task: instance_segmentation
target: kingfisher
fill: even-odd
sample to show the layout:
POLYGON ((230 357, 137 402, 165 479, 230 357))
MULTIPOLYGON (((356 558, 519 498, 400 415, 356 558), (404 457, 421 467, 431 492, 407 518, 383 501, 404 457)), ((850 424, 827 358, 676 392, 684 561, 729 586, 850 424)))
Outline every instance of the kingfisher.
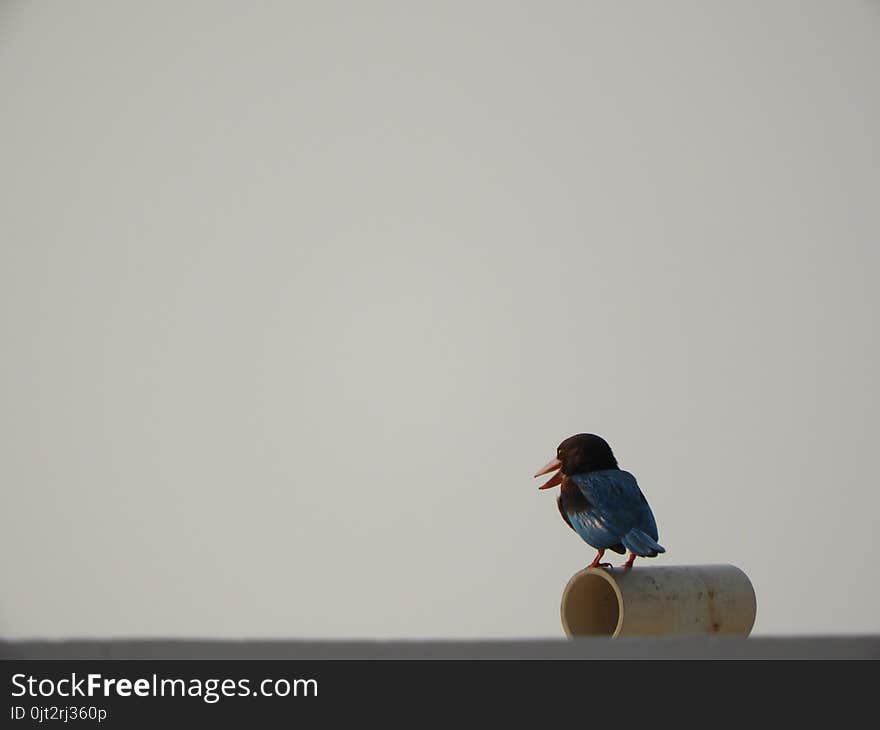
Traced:
POLYGON ((634 476, 618 467, 617 461, 608 443, 598 435, 583 433, 569 437, 559 444, 556 457, 536 473, 535 477, 555 472, 539 489, 545 489, 561 485, 557 504, 563 520, 587 543, 599 552, 588 568, 611 567, 609 563, 600 562, 607 549, 623 554, 629 549, 629 558, 622 567, 627 570, 631 568, 636 557, 655 557, 666 550, 658 542, 658 531, 653 513, 634 476))

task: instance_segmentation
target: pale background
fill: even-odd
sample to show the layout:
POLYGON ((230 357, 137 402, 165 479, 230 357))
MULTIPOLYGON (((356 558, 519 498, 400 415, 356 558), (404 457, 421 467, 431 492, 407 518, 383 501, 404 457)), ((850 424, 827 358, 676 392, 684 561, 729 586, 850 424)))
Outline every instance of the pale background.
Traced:
POLYGON ((623 466, 637 474, 658 518, 665 564, 731 562, 748 571, 758 592, 758 634, 880 632, 880 592, 874 555, 880 506, 877 328, 880 200, 880 4, 873 2, 313 2, 7 2, 0 4, 0 520, 1 636, 500 637, 559 636, 558 599, 567 577, 593 558, 530 476, 572 432, 593 431, 608 437, 623 466))

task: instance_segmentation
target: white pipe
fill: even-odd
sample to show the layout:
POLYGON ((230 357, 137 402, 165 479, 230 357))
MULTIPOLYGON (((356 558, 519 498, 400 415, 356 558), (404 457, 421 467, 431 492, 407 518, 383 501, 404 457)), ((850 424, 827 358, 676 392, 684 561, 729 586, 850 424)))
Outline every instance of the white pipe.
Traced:
POLYGON ((751 583, 743 571, 733 565, 704 565, 700 566, 677 566, 635 567, 629 570, 594 568, 582 569, 570 579, 563 592, 561 604, 562 626, 567 636, 626 636, 749 635, 756 617, 756 597, 751 583))

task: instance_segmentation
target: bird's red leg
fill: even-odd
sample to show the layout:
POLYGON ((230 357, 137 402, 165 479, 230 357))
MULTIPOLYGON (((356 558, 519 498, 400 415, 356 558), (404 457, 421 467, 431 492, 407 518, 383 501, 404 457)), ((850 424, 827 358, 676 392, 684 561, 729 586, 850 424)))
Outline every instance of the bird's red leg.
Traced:
POLYGON ((636 555, 630 551, 630 555, 626 563, 621 567, 626 570, 627 570, 632 568, 636 555))
POLYGON ((586 568, 607 567, 611 567, 610 563, 601 563, 600 561, 604 554, 605 550, 601 549, 591 564, 586 568))

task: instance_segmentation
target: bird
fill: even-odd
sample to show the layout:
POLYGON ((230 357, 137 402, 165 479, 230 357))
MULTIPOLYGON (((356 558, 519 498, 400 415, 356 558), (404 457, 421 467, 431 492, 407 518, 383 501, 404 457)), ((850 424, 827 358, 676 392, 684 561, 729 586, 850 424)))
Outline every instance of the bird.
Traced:
POLYGON ((587 568, 612 567, 609 563, 600 562, 606 550, 610 549, 620 554, 631 552, 623 568, 629 571, 637 557, 654 557, 667 551, 658 542, 659 536, 654 515, 634 476, 620 467, 606 439, 594 434, 582 433, 567 438, 558 445, 556 457, 534 475, 536 477, 555 472, 547 482, 540 486, 541 490, 560 485, 561 489, 556 503, 563 520, 587 543, 599 552, 587 568))

